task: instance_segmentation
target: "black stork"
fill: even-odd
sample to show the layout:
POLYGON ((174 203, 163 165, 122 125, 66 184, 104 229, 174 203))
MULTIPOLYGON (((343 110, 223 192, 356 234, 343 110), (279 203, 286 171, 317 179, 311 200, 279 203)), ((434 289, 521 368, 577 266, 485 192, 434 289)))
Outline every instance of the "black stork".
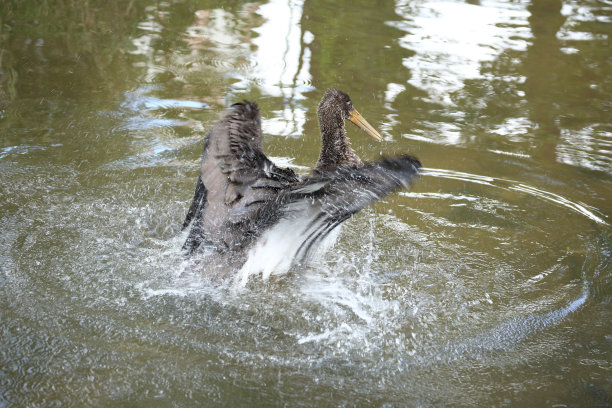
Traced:
POLYGON ((191 255, 203 246, 211 249, 227 267, 224 275, 239 268, 236 279, 244 285, 250 276, 261 272, 265 280, 270 274, 285 272, 294 264, 304 262, 329 234, 344 221, 366 206, 397 189, 408 187, 418 175, 421 164, 417 158, 404 155, 364 164, 353 150, 345 131, 345 120, 349 120, 377 140, 382 139, 378 132, 357 112, 347 94, 333 87, 325 93, 318 107, 318 115, 322 141, 321 153, 315 167, 309 176, 301 178, 293 170, 276 166, 263 152, 261 117, 257 104, 247 101, 232 105, 221 120, 206 134, 200 171, 193 200, 182 228, 191 228, 183 248, 191 255))

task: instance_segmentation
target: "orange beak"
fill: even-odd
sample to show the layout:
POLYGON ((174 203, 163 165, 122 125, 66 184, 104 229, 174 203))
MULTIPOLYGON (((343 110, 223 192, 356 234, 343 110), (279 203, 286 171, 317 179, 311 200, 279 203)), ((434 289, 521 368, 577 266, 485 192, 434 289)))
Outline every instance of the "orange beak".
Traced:
POLYGON ((382 139, 381 135, 374 129, 356 109, 354 109, 349 112, 349 120, 364 131, 369 135, 379 141, 383 140, 382 139))

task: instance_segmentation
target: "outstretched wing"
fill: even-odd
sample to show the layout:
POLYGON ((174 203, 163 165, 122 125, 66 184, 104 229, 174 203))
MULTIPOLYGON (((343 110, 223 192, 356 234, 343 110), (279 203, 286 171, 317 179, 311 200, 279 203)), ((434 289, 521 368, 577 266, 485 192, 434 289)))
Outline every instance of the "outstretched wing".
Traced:
POLYGON ((357 168, 351 167, 342 167, 312 177, 288 191, 282 207, 283 218, 300 217, 305 215, 308 220, 300 234, 302 241, 295 255, 296 261, 306 258, 313 247, 344 221, 360 210, 397 189, 409 187, 418 175, 421 164, 418 159, 411 156, 401 156, 394 158, 389 158, 357 168))
POLYGON ((256 231, 262 231, 262 236, 249 251, 247 258, 235 280, 243 285, 248 281, 249 276, 261 273, 265 280, 270 274, 286 272, 295 262, 303 262, 335 228, 355 213, 384 196, 399 188, 408 187, 417 176, 421 165, 417 158, 409 156, 396 157, 358 167, 342 167, 315 175, 286 189, 273 200, 261 208, 257 220, 256 231))
POLYGON ((293 171, 276 167, 263 153, 263 148, 260 113, 256 103, 246 102, 232 105, 220 122, 209 131, 205 139, 201 167, 194 197, 182 228, 192 226, 184 248, 191 252, 197 249, 202 242, 208 242, 220 249, 240 247, 244 245, 250 234, 250 220, 258 209, 289 184, 300 181, 293 171))

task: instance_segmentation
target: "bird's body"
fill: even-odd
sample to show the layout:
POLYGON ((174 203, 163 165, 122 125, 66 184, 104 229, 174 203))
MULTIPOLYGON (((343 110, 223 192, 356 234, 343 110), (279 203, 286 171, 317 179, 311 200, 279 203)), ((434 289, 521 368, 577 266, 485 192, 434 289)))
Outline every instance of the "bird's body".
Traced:
POLYGON ((330 89, 323 98, 318 111, 322 137, 321 155, 311 175, 303 179, 289 169, 279 168, 266 157, 263 150, 260 114, 256 104, 249 102, 234 104, 206 136, 201 167, 194 198, 183 227, 191 227, 184 248, 192 254, 202 245, 211 247, 218 256, 240 269, 237 277, 244 284, 251 275, 262 272, 264 278, 273 273, 286 271, 292 264, 305 260, 334 229, 353 214, 383 196, 400 187, 407 187, 418 173, 420 162, 412 156, 403 156, 364 165, 352 149, 345 133, 344 120, 349 119, 374 137, 380 139, 379 135, 354 109, 348 95, 336 89, 330 89))

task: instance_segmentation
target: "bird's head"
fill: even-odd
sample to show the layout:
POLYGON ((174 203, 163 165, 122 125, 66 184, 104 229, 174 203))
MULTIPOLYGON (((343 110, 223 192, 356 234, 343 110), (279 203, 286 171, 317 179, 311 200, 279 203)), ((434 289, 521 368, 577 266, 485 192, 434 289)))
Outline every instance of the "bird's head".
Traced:
POLYGON ((326 126, 331 122, 340 121, 342 126, 344 120, 349 120, 358 127, 377 140, 382 140, 381 136, 365 119, 354 107, 350 98, 346 93, 336 88, 332 88, 327 90, 320 102, 318 109, 319 121, 322 128, 326 126))

